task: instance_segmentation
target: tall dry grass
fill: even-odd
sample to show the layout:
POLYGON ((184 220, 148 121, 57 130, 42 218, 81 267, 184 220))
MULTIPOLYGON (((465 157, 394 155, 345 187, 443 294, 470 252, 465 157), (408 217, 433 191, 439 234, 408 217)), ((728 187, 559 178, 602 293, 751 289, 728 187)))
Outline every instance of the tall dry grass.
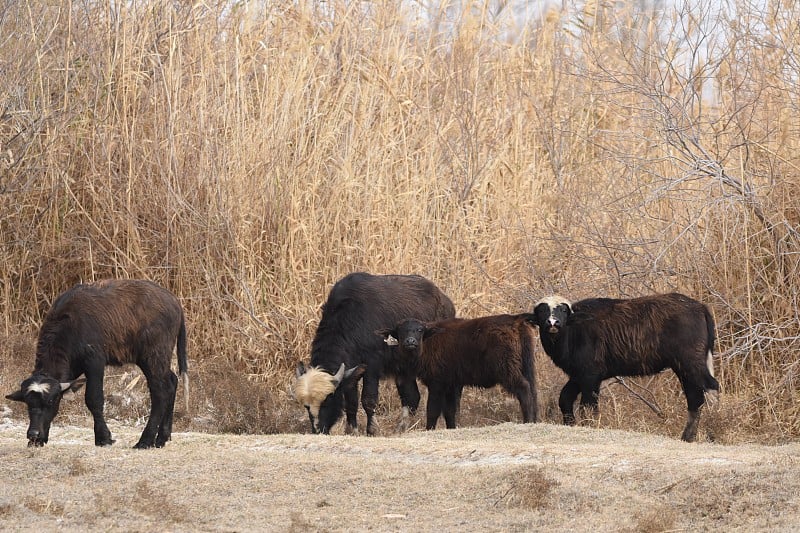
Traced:
MULTIPOLYGON (((4 359, 0 384, 10 389, 29 370, 37 327, 55 295, 76 282, 106 277, 145 277, 162 283, 182 297, 190 324, 194 420, 204 419, 213 430, 276 431, 306 428, 285 392, 296 361, 305 359, 325 294, 336 280, 352 270, 423 274, 442 286, 465 317, 527 309, 542 295, 556 291, 574 299, 595 295, 630 297, 655 291, 680 290, 709 303, 718 319, 718 371, 724 388, 721 426, 730 440, 780 440, 800 435, 798 291, 800 192, 796 22, 800 9, 789 2, 760 13, 743 0, 724 4, 701 0, 661 11, 592 1, 521 20, 506 3, 470 3, 469 9, 430 9, 394 2, 49 2, 0 0, 0 301, 4 359)), ((605 389, 602 425, 678 433, 684 414, 683 399, 674 376, 642 381, 666 420, 661 420, 619 386, 605 389)), ((565 378, 538 352, 538 370, 549 419, 556 420, 555 399, 565 378)), ((493 417, 507 399, 484 392, 465 406, 466 423, 493 417)), ((398 401, 388 391, 381 396, 387 418, 398 401)))

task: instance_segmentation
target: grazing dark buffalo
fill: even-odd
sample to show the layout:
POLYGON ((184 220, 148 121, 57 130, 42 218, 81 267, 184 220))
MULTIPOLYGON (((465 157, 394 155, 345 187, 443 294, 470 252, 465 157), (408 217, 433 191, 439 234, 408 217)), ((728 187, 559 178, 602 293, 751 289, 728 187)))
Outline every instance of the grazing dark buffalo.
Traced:
POLYGON ((705 401, 705 391, 719 391, 719 385, 713 374, 712 358, 715 339, 715 325, 709 309, 703 304, 681 294, 671 293, 626 300, 601 298, 583 300, 572 304, 559 296, 551 296, 537 303, 534 312, 543 348, 557 366, 570 377, 560 394, 559 403, 565 424, 574 424, 573 404, 580 393, 580 404, 596 411, 601 381, 616 376, 640 376, 654 374, 668 368, 672 369, 680 380, 688 405, 688 420, 682 435, 684 441, 695 441, 700 409, 705 401))
POLYGON ((427 418, 426 429, 435 429, 439 416, 443 414, 447 428, 455 428, 463 386, 487 388, 500 384, 519 401, 524 422, 538 422, 537 396, 532 345, 532 314, 491 316, 473 319, 452 319, 428 323, 415 319, 405 319, 394 327, 375 331, 390 345, 396 346, 401 358, 413 365, 418 376, 428 388, 427 418))
POLYGON ((95 444, 99 446, 111 445, 114 441, 103 417, 104 398, 103 381, 105 365, 138 364, 146 378, 151 398, 151 408, 149 420, 135 448, 162 447, 171 437, 174 404, 178 379, 170 368, 173 350, 177 344, 178 365, 186 393, 188 384, 185 322, 181 305, 173 294, 152 282, 140 280, 105 280, 90 284, 79 284, 61 294, 47 314, 39 333, 33 374, 23 381, 19 390, 6 396, 10 400, 21 401, 27 404, 30 421, 27 436, 30 446, 43 446, 48 440, 50 425, 58 410, 62 396, 68 390, 76 391, 86 383, 85 402, 94 419, 95 444))
POLYGON ((312 343, 310 370, 301 363, 298 367, 293 392, 298 402, 307 408, 313 433, 329 433, 345 409, 348 434, 357 431, 358 390, 356 381, 363 376, 361 402, 367 416, 367 434, 375 435, 374 412, 377 404, 379 379, 386 377, 394 377, 403 408, 404 424, 409 411, 413 412, 419 404, 420 396, 413 369, 395 357, 393 351, 374 334, 374 330, 409 316, 419 316, 430 321, 455 316, 455 310, 452 301, 430 281, 418 275, 373 275, 366 273, 352 273, 338 281, 333 287, 322 309, 322 316, 312 343))

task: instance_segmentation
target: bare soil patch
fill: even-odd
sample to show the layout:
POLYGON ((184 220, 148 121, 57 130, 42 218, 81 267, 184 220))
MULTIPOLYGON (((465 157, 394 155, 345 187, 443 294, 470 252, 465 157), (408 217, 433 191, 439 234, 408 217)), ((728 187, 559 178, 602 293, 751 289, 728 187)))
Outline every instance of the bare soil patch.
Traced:
POLYGON ((164 450, 133 450, 140 428, 110 424, 117 442, 110 448, 95 448, 90 427, 55 426, 45 448, 26 448, 23 423, 7 419, 0 429, 0 471, 5 489, 0 496, 0 523, 4 529, 85 529, 111 531, 237 531, 252 530, 304 531, 565 530, 648 531, 715 529, 789 531, 800 525, 800 445, 723 445, 708 443, 689 444, 670 438, 614 430, 506 423, 489 427, 426 432, 413 431, 397 436, 379 437, 290 434, 242 436, 178 432, 164 450))

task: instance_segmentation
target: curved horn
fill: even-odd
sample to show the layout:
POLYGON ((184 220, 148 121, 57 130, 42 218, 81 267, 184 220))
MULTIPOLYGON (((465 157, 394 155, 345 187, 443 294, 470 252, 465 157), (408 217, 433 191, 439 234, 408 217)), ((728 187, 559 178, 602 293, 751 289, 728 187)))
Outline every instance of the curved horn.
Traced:
POLYGON ((339 369, 332 379, 332 382, 335 387, 339 387, 338 386, 342 379, 344 375, 345 369, 345 365, 346 364, 342 363, 339 369))

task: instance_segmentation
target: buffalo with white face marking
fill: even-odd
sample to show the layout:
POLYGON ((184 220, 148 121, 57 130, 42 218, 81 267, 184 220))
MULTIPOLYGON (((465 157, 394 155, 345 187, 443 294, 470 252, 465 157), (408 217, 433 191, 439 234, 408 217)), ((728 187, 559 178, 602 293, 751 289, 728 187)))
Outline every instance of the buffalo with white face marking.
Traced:
POLYGON ((162 447, 171 437, 174 404, 178 379, 171 369, 172 350, 177 346, 178 364, 186 394, 188 384, 185 322, 182 308, 176 297, 165 289, 151 282, 142 280, 105 280, 90 284, 79 284, 61 294, 52 305, 40 329, 33 374, 21 383, 20 389, 6 396, 10 400, 23 402, 27 405, 30 421, 27 436, 29 446, 42 446, 48 442, 50 426, 58 411, 63 394, 68 391, 76 391, 86 384, 85 402, 94 419, 95 444, 99 446, 111 445, 114 441, 103 417, 104 398, 103 389, 104 368, 109 365, 137 364, 145 375, 151 395, 150 417, 135 448, 162 447))
POLYGON ((719 391, 719 385, 713 374, 712 358, 715 339, 715 324, 707 306, 682 294, 672 293, 630 299, 592 298, 573 303, 556 295, 545 298, 535 305, 534 313, 543 348, 556 365, 570 377, 560 393, 559 404, 565 424, 574 424, 573 404, 580 394, 580 405, 596 411, 601 381, 616 376, 641 376, 654 374, 666 369, 672 369, 680 380, 688 404, 688 420, 682 435, 684 441, 695 441, 700 410, 705 401, 705 391, 719 391))
POLYGON ((418 275, 373 275, 366 273, 352 273, 338 281, 333 287, 322 309, 322 314, 311 348, 311 368, 299 363, 292 391, 294 397, 308 412, 312 432, 328 434, 345 410, 348 434, 357 432, 358 380, 363 377, 361 402, 367 417, 367 435, 374 435, 378 431, 373 416, 377 405, 379 379, 393 377, 403 408, 403 426, 409 413, 415 411, 419 403, 420 396, 413 368, 401 361, 374 333, 376 329, 395 322, 407 316, 421 316, 430 321, 455 316, 455 309, 450 299, 430 281, 418 275))
POLYGON ((414 366, 417 375, 428 388, 427 418, 426 429, 435 429, 439 417, 443 414, 447 429, 455 428, 463 386, 487 388, 499 385, 516 397, 520 405, 524 422, 538 421, 537 392, 534 371, 532 340, 532 314, 517 315, 500 315, 469 319, 452 319, 428 323, 415 319, 405 319, 392 328, 384 328, 376 331, 388 345, 395 346, 402 358, 414 366))

